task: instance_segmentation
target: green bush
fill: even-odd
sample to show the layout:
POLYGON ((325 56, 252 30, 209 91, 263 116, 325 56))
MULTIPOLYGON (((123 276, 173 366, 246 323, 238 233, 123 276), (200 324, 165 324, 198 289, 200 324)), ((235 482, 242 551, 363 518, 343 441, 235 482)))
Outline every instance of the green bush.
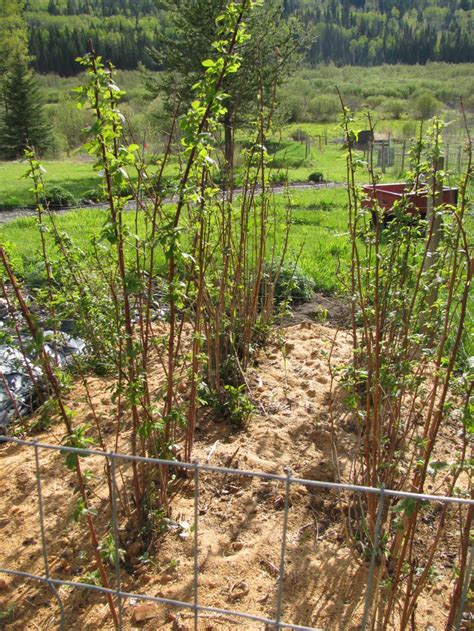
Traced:
POLYGON ((271 184, 285 184, 287 181, 287 174, 283 171, 279 170, 277 171, 272 171, 270 175, 269 180, 271 184))
MULTIPOLYGON (((289 302, 293 304, 298 304, 308 302, 313 296, 315 288, 315 284, 313 279, 302 271, 298 266, 294 265, 283 266, 281 270, 275 286, 275 301, 278 305, 284 302, 289 302)), ((267 272, 268 278, 274 278, 277 270, 269 266, 267 272)))
POLYGON ((325 182, 323 173, 319 171, 316 171, 309 174, 308 179, 310 182, 317 183, 325 182))
POLYGON ((221 404, 220 409, 223 414, 230 422, 232 424, 238 427, 242 427, 246 425, 251 415, 255 409, 255 407, 248 397, 245 384, 237 387, 230 385, 224 385, 224 400, 221 404))
POLYGON ((92 189, 84 193, 80 200, 80 203, 84 203, 86 204, 91 202, 98 203, 104 200, 104 192, 99 188, 95 189, 92 189))
POLYGON ((341 107, 338 98, 332 95, 321 95, 313 98, 310 102, 308 107, 311 118, 314 122, 327 122, 336 120, 341 111, 341 107))
POLYGON ((306 94, 298 92, 297 87, 293 84, 291 87, 291 91, 281 93, 280 98, 280 102, 278 108, 278 112, 281 119, 289 123, 296 123, 308 121, 309 114, 307 104, 306 94))
MULTIPOLYGON (((214 410, 220 416, 225 420, 229 421, 233 425, 241 428, 245 426, 249 419, 255 408, 247 393, 245 384, 235 385, 227 383, 223 388, 223 394, 220 398, 215 392, 211 391, 207 383, 201 382, 199 390, 199 396, 200 400, 214 410)), ((225 380, 224 376, 220 376, 225 380)), ((235 377, 232 377, 233 382, 235 377)))
POLYGON ((44 198, 45 203, 52 209, 58 209, 67 208, 76 205, 77 202, 74 196, 68 191, 62 187, 56 186, 48 190, 44 198))
POLYGON ((406 101, 399 99, 388 99, 385 103, 384 109, 391 119, 399 120, 406 111, 406 101))
POLYGON ((439 111, 441 104, 431 92, 425 91, 415 96, 413 103, 413 112, 416 117, 421 120, 426 120, 434 116, 439 111))
POLYGON ((306 140, 308 138, 308 134, 306 132, 299 128, 295 129, 292 129, 290 133, 290 137, 294 140, 298 142, 302 142, 306 140))
POLYGON ((379 109, 385 105, 387 99, 382 95, 372 95, 364 99, 364 107, 365 107, 372 111, 379 109))

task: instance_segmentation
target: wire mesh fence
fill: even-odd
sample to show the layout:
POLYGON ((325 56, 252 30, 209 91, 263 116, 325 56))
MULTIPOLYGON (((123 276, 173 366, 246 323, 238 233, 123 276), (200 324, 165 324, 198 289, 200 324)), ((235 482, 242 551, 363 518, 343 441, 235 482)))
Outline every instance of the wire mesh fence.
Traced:
MULTIPOLYGON (((34 468, 43 573, 35 573, 8 567, 0 559, 0 572, 27 581, 37 581, 47 586, 57 602, 59 610, 59 629, 73 628, 66 623, 66 609, 59 589, 65 587, 75 590, 82 590, 114 598, 118 614, 118 629, 128 628, 124 619, 124 606, 127 601, 152 603, 173 608, 178 611, 189 610, 195 631, 199 628, 200 620, 210 615, 228 616, 240 621, 240 625, 253 624, 263 625, 264 629, 292 629, 304 631, 317 631, 317 626, 307 626, 283 620, 285 593, 285 576, 287 560, 288 523, 291 504, 290 497, 292 487, 304 487, 313 491, 331 490, 344 494, 361 494, 378 495, 378 510, 372 544, 367 560, 367 578, 363 598, 360 631, 370 628, 374 592, 376 588, 376 576, 377 556, 382 534, 383 517, 389 501, 407 499, 418 502, 457 505, 468 509, 474 505, 474 500, 463 497, 451 497, 407 492, 349 484, 296 478, 288 467, 283 475, 196 463, 191 463, 129 455, 123 453, 105 452, 93 449, 83 449, 23 440, 11 437, 0 436, 0 444, 12 444, 34 452, 34 468), (215 476, 248 478, 283 485, 282 502, 283 511, 278 565, 275 569, 275 596, 272 616, 266 617, 248 612, 211 606, 203 604, 200 580, 200 502, 202 478, 205 473, 215 476), (127 591, 123 586, 123 569, 121 564, 119 528, 117 505, 118 474, 116 468, 123 463, 135 463, 176 468, 187 471, 192 487, 193 517, 192 534, 193 547, 192 578, 192 598, 182 600, 153 595, 149 593, 127 591), (114 588, 108 588, 86 581, 81 582, 56 578, 51 570, 50 556, 48 548, 47 518, 42 481, 41 454, 45 451, 72 454, 78 457, 95 456, 110 465, 111 482, 111 527, 113 535, 114 559, 113 571, 115 584, 114 588)), ((471 546, 463 582, 462 595, 457 612, 454 629, 458 631, 462 628, 464 612, 471 583, 474 546, 471 546)))
MULTIPOLYGON (((368 158, 368 154, 371 150, 373 155, 374 166, 382 171, 388 177, 392 177, 396 179, 403 177, 410 168, 410 142, 406 140, 403 141, 386 139, 388 140, 378 141, 374 143, 372 149, 369 145, 364 155, 368 158)), ((443 145, 444 167, 449 174, 446 180, 448 183, 454 185, 459 176, 464 173, 468 165, 468 155, 466 154, 464 142, 447 142, 443 145)))

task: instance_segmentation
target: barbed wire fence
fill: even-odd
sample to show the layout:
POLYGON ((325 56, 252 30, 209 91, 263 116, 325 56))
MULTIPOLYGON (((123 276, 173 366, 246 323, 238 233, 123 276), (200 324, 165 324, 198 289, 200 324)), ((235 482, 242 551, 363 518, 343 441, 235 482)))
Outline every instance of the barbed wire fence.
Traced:
MULTIPOLYGON (((284 586, 287 557, 288 523, 291 490, 293 486, 302 486, 312 490, 332 490, 344 493, 376 494, 379 498, 376 522, 363 601, 363 611, 360 631, 370 628, 376 574, 377 556, 382 533, 383 514, 389 499, 411 499, 417 502, 425 502, 456 505, 467 508, 474 506, 474 499, 415 493, 325 481, 310 480, 293 477, 291 470, 286 467, 284 475, 272 474, 256 471, 214 466, 207 464, 179 462, 89 449, 82 449, 19 439, 0 435, 0 444, 12 444, 34 451, 34 460, 42 561, 44 573, 38 574, 7 567, 0 561, 0 573, 23 579, 40 582, 48 586, 59 607, 59 627, 60 631, 66 630, 66 609, 58 588, 65 587, 114 597, 117 603, 119 630, 127 628, 124 621, 124 603, 131 600, 148 602, 191 611, 195 631, 197 631, 200 619, 208 614, 227 616, 246 622, 260 623, 267 629, 292 629, 299 631, 322 631, 316 627, 282 621, 284 601, 284 586), (199 560, 200 534, 200 476, 205 473, 226 476, 236 476, 284 484, 284 498, 281 541, 275 591, 274 615, 270 618, 245 612, 204 605, 200 603, 199 560), (143 593, 132 593, 122 589, 122 569, 120 559, 119 525, 117 515, 117 463, 132 462, 186 469, 191 475, 194 501, 192 601, 179 600, 143 593), (104 459, 110 466, 112 489, 111 517, 114 552, 115 589, 110 589, 87 582, 79 582, 54 578, 51 571, 47 540, 47 531, 40 462, 41 451, 50 451, 79 456, 95 456, 104 459)), ((471 582, 474 551, 474 542, 471 546, 464 576, 462 593, 453 629, 460 631, 471 582)))

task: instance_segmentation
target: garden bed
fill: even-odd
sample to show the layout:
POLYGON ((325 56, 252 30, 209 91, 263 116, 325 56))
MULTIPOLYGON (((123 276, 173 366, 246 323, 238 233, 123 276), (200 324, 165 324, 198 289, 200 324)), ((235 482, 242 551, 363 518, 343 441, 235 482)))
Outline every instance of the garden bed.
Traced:
MULTIPOLYGON (((332 389, 328 360, 330 353, 334 367, 351 359, 350 333, 305 319, 275 332, 275 343, 259 354, 257 365, 248 376, 257 410, 246 427, 239 430, 209 413, 201 414, 196 432, 195 459, 201 463, 282 474, 287 465, 297 477, 324 481, 347 480, 358 446, 357 426, 341 404, 343 394, 335 381, 332 389), (329 403, 332 396, 338 413, 334 429, 338 450, 338 473, 334 467, 329 403)), ((200 475, 199 526, 199 604, 274 618, 283 511, 283 485, 244 477, 224 477, 209 473, 200 475)), ((296 485, 291 491, 288 530, 287 565, 284 585, 282 621, 334 630, 356 630, 361 620, 369 566, 347 544, 341 517, 347 501, 330 490, 313 491, 296 485)), ((171 527, 146 550, 137 543, 125 544, 122 590, 193 602, 193 522, 194 500, 192 480, 182 479, 172 503, 171 527)), ((43 575, 33 450, 13 445, 1 446, 0 499, 0 565, 43 575)), ((95 569, 83 527, 73 521, 75 476, 64 466, 64 458, 58 452, 41 452, 41 472, 52 577, 72 581, 94 581, 95 569)), ((0 574, 0 608, 4 629, 44 629, 58 625, 59 609, 47 586, 0 574)), ((442 555, 436 559, 435 578, 417 607, 417 629, 445 629, 457 541, 446 532, 442 555)), ((65 605, 66 629, 113 629, 105 597, 62 586, 59 591, 65 605)), ((193 612, 128 601, 124 610, 124 627, 132 629, 191 629, 193 612)), ((107 487, 103 458, 91 457, 83 460, 83 468, 90 471, 90 501, 97 510, 98 531, 105 531, 110 517, 100 506, 106 506, 107 487)), ((115 422, 109 415, 111 382, 91 376, 89 386, 100 417, 104 439, 110 448, 115 443, 115 422)), ((262 625, 226 616, 203 614, 199 629, 259 629, 262 625)), ((449 461, 461 441, 454 427, 445 426, 437 455, 449 461)), ((79 383, 71 391, 69 404, 75 413, 75 423, 85 422, 85 388, 79 383)), ((35 438, 42 442, 60 444, 63 429, 54 424, 35 438)), ((420 536, 420 546, 431 531, 428 522, 420 536)), ((128 464, 119 466, 124 479, 130 475, 128 464)), ((119 445, 126 445, 130 429, 120 437, 119 445)), ((127 524, 118 524, 126 540, 127 524)), ((443 492, 429 484, 426 492, 443 492)))

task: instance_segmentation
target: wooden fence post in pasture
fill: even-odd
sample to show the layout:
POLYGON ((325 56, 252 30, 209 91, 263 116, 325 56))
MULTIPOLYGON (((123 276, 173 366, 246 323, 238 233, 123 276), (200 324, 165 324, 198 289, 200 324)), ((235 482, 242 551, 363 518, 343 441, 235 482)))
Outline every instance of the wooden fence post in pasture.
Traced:
MULTIPOLYGON (((443 183, 437 181, 437 175, 444 167, 444 158, 442 157, 433 163, 433 175, 432 188, 428 195, 427 202, 427 212, 426 216, 427 222, 427 253, 423 267, 423 272, 426 273, 436 264, 438 256, 437 252, 442 236, 442 218, 441 214, 435 212, 436 208, 442 203, 443 189, 443 183)), ((432 307, 436 300, 438 295, 438 286, 436 282, 432 282, 426 299, 428 307, 432 307)))
POLYGON ((406 140, 404 139, 402 144, 402 148, 401 167, 401 171, 403 174, 405 165, 406 145, 406 140))

